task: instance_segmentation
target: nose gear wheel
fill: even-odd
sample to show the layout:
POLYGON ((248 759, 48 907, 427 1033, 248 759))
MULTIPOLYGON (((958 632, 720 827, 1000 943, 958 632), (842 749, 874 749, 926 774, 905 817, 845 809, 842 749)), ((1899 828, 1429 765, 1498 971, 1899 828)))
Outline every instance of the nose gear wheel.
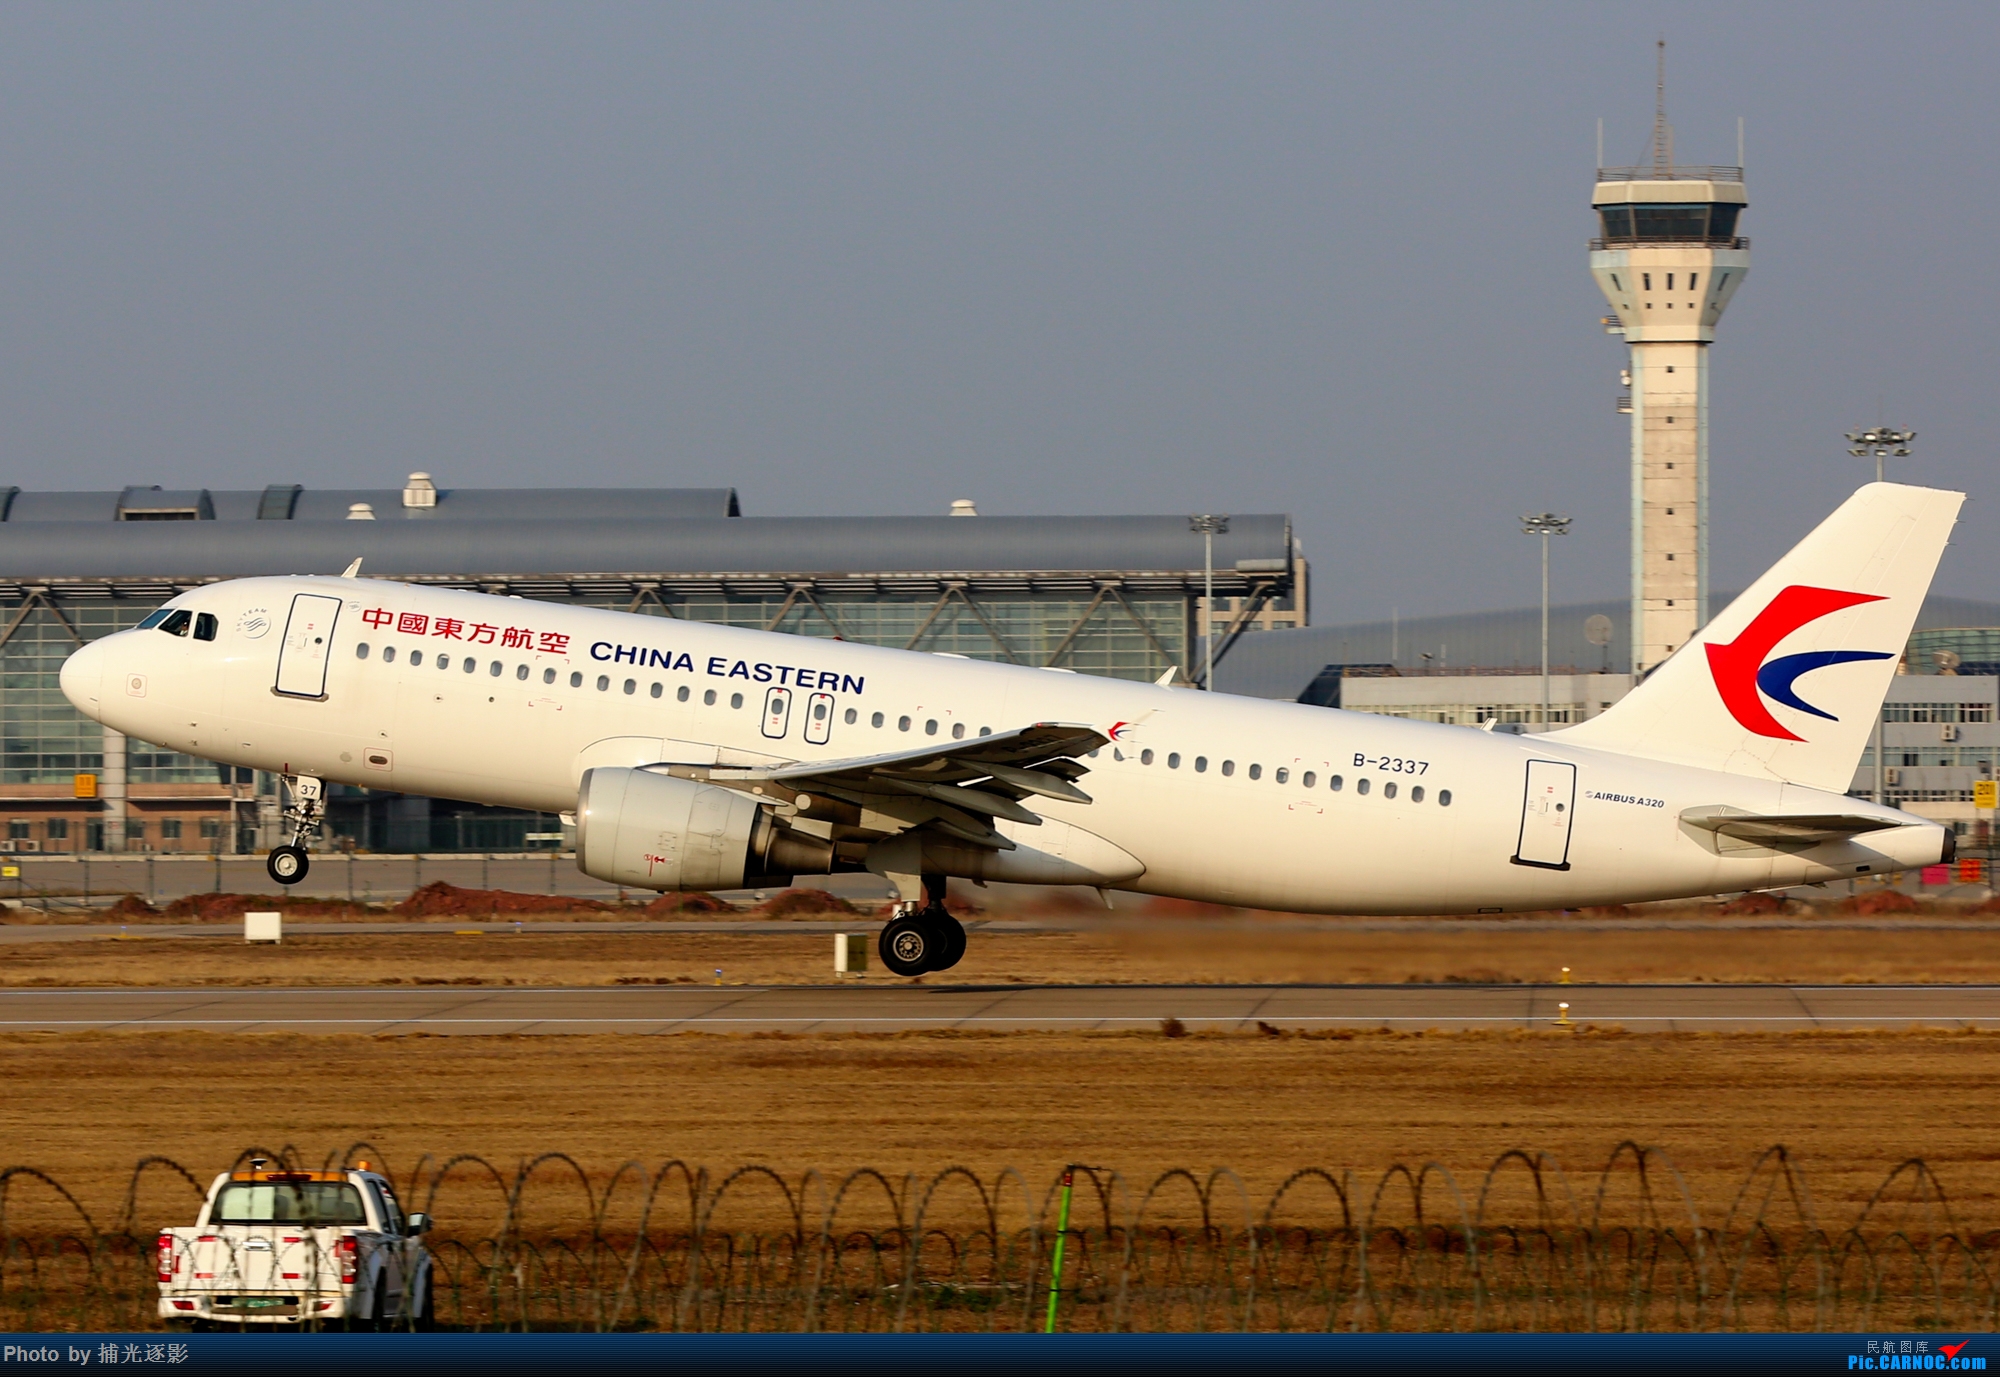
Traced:
POLYGON ((278 883, 289 886, 305 879, 310 867, 307 846, 318 833, 324 818, 324 784, 319 778, 301 775, 280 777, 292 801, 282 815, 292 834, 290 842, 274 848, 267 858, 267 873, 278 883))

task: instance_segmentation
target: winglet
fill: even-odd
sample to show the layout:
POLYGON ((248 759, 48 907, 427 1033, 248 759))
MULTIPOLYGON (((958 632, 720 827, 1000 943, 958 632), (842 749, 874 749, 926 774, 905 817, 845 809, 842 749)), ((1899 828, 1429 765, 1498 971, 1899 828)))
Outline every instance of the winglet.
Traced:
POLYGON ((1166 687, 1172 685, 1176 674, 1176 666, 1170 664, 1166 670, 1155 682, 1156 686, 1166 687))
POLYGON ((363 557, 357 557, 343 572, 340 577, 347 579, 357 578, 363 562, 363 557))

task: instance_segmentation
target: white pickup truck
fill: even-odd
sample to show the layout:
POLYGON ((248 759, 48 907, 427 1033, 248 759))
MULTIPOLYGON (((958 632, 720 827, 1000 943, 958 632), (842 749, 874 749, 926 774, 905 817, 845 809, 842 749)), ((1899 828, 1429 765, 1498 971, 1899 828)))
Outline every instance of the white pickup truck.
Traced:
POLYGON ((204 1327, 250 1324, 294 1326, 429 1325, 432 1320, 432 1260, 421 1239, 431 1223, 421 1212, 403 1216, 388 1180, 362 1163, 357 1168, 327 1171, 273 1170, 261 1159, 252 1159, 250 1168, 217 1176, 194 1227, 162 1230, 156 1243, 160 1317, 204 1327))

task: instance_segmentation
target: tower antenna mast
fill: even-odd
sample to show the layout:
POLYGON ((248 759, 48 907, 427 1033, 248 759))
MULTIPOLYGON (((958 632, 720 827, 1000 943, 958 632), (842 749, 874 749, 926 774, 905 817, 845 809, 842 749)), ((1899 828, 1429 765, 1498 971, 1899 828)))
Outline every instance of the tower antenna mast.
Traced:
POLYGON ((1653 133, 1653 151, 1654 178, 1671 179, 1674 160, 1672 129, 1667 120, 1664 93, 1666 40, 1662 37, 1657 40, 1656 77, 1656 118, 1653 133))

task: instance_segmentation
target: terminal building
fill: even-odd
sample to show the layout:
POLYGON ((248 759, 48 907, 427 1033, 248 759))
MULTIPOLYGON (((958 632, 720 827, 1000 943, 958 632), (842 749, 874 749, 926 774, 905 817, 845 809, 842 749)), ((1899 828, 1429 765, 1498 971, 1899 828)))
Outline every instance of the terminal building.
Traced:
MULTIPOLYGON (((0 841, 9 851, 253 851, 270 844, 277 803, 272 781, 124 738, 75 713, 58 688, 60 664, 78 644, 131 626, 178 591, 227 578, 338 572, 359 557, 366 576, 1143 680, 1199 678, 1207 580, 1213 576, 1217 644, 1231 644, 1245 629, 1302 622, 1308 571, 1286 515, 1237 515, 1213 542, 1213 564, 1185 516, 980 517, 969 501, 938 517, 746 518, 733 489, 457 489, 417 473, 399 490, 317 490, 286 483, 248 491, 29 492, 0 486, 0 841)), ((345 788, 330 800, 330 833, 359 848, 395 851, 512 850, 555 841, 557 819, 345 788)))

